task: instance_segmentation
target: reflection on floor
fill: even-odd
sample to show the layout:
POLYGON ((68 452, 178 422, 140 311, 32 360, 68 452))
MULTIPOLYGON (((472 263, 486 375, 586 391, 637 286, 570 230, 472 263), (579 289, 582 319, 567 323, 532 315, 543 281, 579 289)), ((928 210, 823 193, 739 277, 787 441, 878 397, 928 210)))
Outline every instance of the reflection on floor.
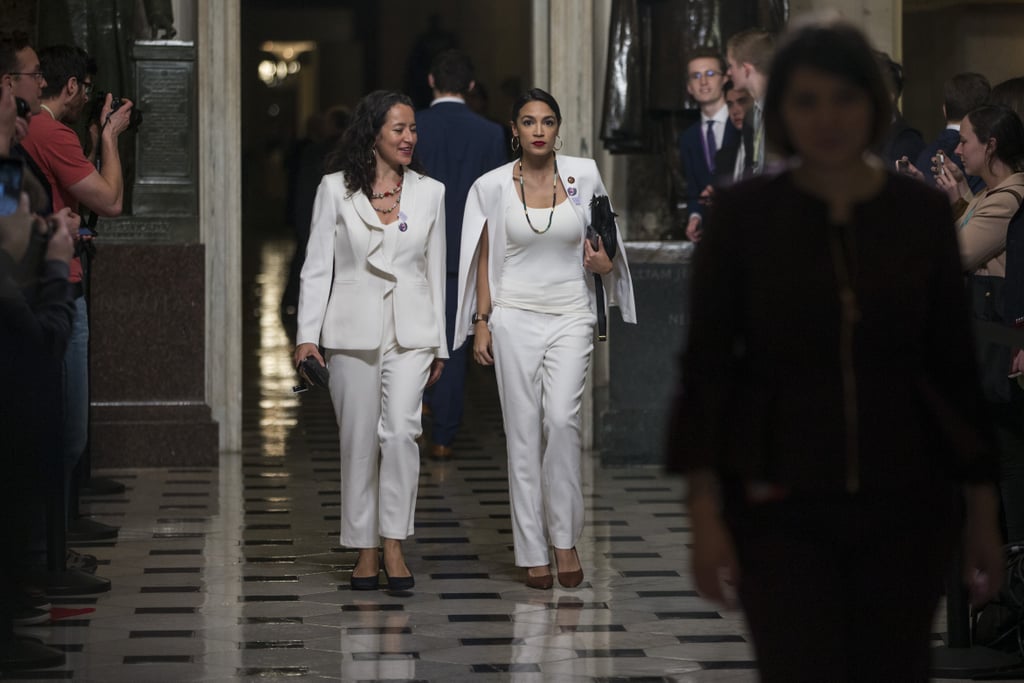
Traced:
POLYGON ((26 631, 68 652, 65 667, 21 674, 9 680, 65 680, 102 682, 262 680, 268 678, 346 681, 754 681, 753 656, 740 615, 716 610, 697 596, 686 572, 689 531, 681 505, 681 486, 655 468, 603 469, 584 457, 588 523, 579 551, 587 579, 577 590, 530 591, 513 565, 504 446, 493 374, 475 368, 471 373, 466 421, 452 463, 422 462, 416 534, 404 547, 418 582, 412 594, 354 593, 347 586, 354 553, 338 547, 338 466, 336 432, 326 392, 316 390, 293 397, 289 344, 276 319, 285 256, 273 244, 265 249, 246 318, 244 453, 223 456, 219 468, 114 470, 106 472, 128 484, 125 495, 88 501, 95 518, 122 526, 117 542, 83 549, 100 557, 100 574, 113 580, 113 592, 92 598, 68 598, 58 605, 67 617, 26 631))

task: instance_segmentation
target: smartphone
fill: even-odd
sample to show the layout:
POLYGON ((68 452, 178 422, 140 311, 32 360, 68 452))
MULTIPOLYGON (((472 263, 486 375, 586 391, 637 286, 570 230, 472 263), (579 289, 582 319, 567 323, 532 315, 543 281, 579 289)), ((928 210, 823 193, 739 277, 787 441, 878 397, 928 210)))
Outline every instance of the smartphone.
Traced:
POLYGON ((910 163, 908 159, 897 159, 896 162, 896 169, 898 173, 905 173, 909 171, 909 167, 910 163))
POLYGON ((24 164, 20 159, 2 158, 0 162, 0 216, 7 216, 16 212, 19 205, 23 184, 24 172, 24 164))
POLYGON ((936 155, 939 173, 945 176, 947 172, 945 168, 945 155, 943 150, 939 150, 936 155))
POLYGON ((27 120, 31 112, 31 108, 27 101, 20 97, 15 97, 17 112, 17 116, 27 120))

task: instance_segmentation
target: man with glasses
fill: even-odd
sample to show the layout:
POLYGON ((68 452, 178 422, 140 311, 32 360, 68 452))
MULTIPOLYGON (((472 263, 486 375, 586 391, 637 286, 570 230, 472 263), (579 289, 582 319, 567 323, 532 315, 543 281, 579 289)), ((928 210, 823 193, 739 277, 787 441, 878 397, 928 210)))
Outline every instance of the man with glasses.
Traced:
MULTIPOLYGON (((30 44, 28 35, 20 31, 13 32, 0 32, 0 86, 10 89, 15 97, 20 98, 28 104, 31 114, 37 114, 40 110, 42 91, 46 83, 40 68, 39 58, 30 44)), ((15 142, 23 138, 27 131, 27 120, 18 116, 16 123, 15 142)))
POLYGON ((695 243, 700 239, 704 205, 716 175, 715 158, 718 151, 738 137, 738 132, 729 122, 729 115, 723 92, 725 82, 726 65, 722 56, 713 49, 700 48, 691 55, 687 64, 687 91, 699 106, 701 113, 700 121, 687 128, 680 137, 680 152, 687 189, 687 206, 689 214, 686 230, 686 237, 695 243))

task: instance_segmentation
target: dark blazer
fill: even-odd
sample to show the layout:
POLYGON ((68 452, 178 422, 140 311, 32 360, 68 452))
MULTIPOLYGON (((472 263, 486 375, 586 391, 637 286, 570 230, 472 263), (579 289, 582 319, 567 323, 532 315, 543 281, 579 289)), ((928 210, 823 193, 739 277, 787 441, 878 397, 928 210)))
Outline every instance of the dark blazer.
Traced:
POLYGON ((881 155, 883 159, 889 161, 889 168, 895 168, 895 161, 905 156, 912 162, 916 160, 925 146, 925 142, 921 133, 906 121, 898 112, 896 118, 892 123, 882 146, 881 155))
POLYGON ((972 331, 951 210, 944 196, 914 179, 890 173, 880 194, 856 206, 851 224, 844 231, 830 222, 826 203, 797 189, 789 171, 776 176, 762 176, 720 191, 707 219, 709 227, 696 249, 690 290, 689 337, 682 358, 682 379, 670 423, 669 467, 680 472, 710 467, 727 480, 766 480, 809 493, 840 492, 846 488, 847 430, 840 348, 840 304, 831 237, 845 243, 859 314, 853 342, 860 486, 862 491, 916 490, 957 480, 993 481, 999 471, 993 436, 976 371, 972 331))
POLYGON ((736 161, 741 144, 744 150, 744 176, 752 175, 753 161, 753 128, 748 117, 745 121, 742 131, 737 131, 730 123, 730 127, 735 133, 716 155, 716 184, 723 186, 731 185, 734 181, 734 173, 736 161))
MULTIPOLYGON (((687 189, 687 206, 688 214, 697 213, 703 216, 704 208, 700 201, 700 193, 709 185, 717 185, 715 181, 721 170, 717 164, 717 150, 716 154, 716 169, 714 173, 708 167, 704 152, 703 140, 706 128, 701 120, 684 130, 680 137, 679 148, 687 189)), ((722 145, 718 152, 732 145, 740 138, 738 130, 726 119, 722 145)))
MULTIPOLYGON (((935 186, 931 160, 941 148, 948 158, 952 159, 962 172, 964 168, 962 161, 954 152, 959 143, 959 133, 955 130, 945 128, 936 139, 926 146, 916 159, 911 158, 911 161, 924 176, 929 185, 935 186)), ((977 176, 965 176, 972 191, 977 195, 985 186, 983 180, 977 176)))
POLYGON ((418 140, 415 153, 429 175, 445 184, 445 209, 447 228, 447 273, 453 277, 458 275, 463 216, 467 194, 474 181, 483 174, 505 163, 507 159, 501 127, 472 111, 467 105, 454 102, 442 102, 416 113, 418 140))

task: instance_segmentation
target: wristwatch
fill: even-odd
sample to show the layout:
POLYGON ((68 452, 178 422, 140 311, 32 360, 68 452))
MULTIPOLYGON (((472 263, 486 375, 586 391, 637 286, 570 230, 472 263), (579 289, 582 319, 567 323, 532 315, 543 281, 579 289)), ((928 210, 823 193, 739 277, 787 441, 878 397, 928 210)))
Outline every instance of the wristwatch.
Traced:
POLYGON ((485 322, 485 323, 489 321, 490 315, 485 313, 484 314, 478 313, 474 313, 472 317, 471 321, 474 325, 478 322, 485 322))

